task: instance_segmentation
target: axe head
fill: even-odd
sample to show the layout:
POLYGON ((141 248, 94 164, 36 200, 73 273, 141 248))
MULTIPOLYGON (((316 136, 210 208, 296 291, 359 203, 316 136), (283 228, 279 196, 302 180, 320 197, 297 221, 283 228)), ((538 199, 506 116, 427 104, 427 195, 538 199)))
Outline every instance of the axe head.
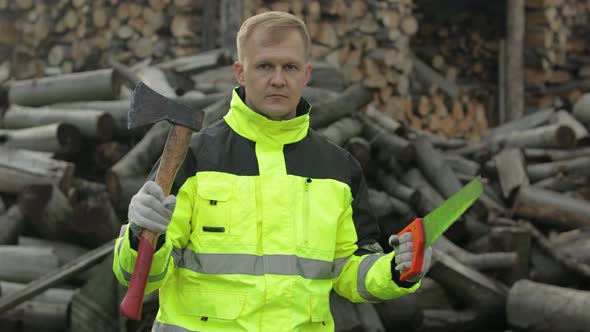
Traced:
POLYGON ((204 115, 203 110, 193 110, 186 106, 161 95, 140 81, 134 89, 131 99, 131 106, 128 115, 128 129, 131 129, 155 123, 163 120, 192 129, 193 131, 197 131, 201 128, 204 115))

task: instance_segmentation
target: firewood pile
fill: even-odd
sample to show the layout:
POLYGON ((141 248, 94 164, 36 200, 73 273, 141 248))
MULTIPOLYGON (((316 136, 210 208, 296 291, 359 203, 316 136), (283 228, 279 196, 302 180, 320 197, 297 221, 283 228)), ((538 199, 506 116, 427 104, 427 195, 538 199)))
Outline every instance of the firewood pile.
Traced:
POLYGON ((583 87, 587 88, 590 84, 587 81, 590 76, 590 63, 588 59, 590 52, 590 45, 587 40, 590 9, 590 2, 583 0, 527 0, 525 40, 526 47, 525 60, 526 65, 527 103, 534 108, 569 106, 574 104, 583 92, 583 87))
POLYGON ((38 1, 29 0, 25 1, 0 1, 0 10, 12 17, 13 22, 12 26, 6 22, 9 18, 4 18, 3 40, 9 42, 17 42, 12 57, 14 61, 11 68, 15 77, 20 79, 44 76, 44 73, 67 73, 98 68, 107 65, 110 51, 115 53, 119 61, 131 63, 150 57, 156 60, 165 60, 194 53, 215 47, 218 24, 212 24, 218 20, 219 10, 217 1, 158 0, 126 1, 112 0, 90 1, 84 0, 38 1))
MULTIPOLYGON (((417 293, 379 304, 354 304, 333 295, 332 307, 339 331, 482 331, 503 331, 508 328, 520 331, 579 331, 587 329, 588 315, 584 310, 590 301, 589 278, 590 153, 588 131, 590 124, 590 94, 583 95, 571 110, 544 109, 491 130, 479 142, 458 138, 448 138, 402 124, 378 108, 373 96, 379 88, 371 88, 360 82, 348 84, 339 68, 324 62, 314 62, 314 76, 303 95, 314 105, 310 125, 331 141, 350 151, 361 164, 370 187, 370 197, 383 233, 381 244, 387 251, 386 235, 397 232, 416 217, 426 215, 473 177, 482 176, 485 190, 478 202, 436 242, 431 270, 417 293)), ((103 331, 124 326, 133 331, 147 331, 157 309, 157 297, 147 297, 143 322, 127 324, 116 312, 124 289, 113 280, 111 256, 86 273, 74 273, 67 263, 117 237, 121 225, 126 222, 126 210, 131 196, 139 189, 162 150, 170 125, 163 123, 133 131, 126 130, 131 78, 142 80, 157 91, 192 108, 204 110, 206 125, 219 120, 228 110, 231 87, 236 84, 224 50, 215 50, 190 57, 191 71, 182 71, 189 58, 179 58, 158 64, 127 67, 112 61, 113 68, 47 77, 34 81, 14 81, 7 87, 8 105, 2 117, 0 136, 0 223, 4 227, 0 235, 0 308, 4 296, 32 286, 27 284, 56 269, 70 270, 70 277, 43 287, 46 292, 0 314, 0 322, 7 331, 63 331, 68 325, 72 331, 103 331)))

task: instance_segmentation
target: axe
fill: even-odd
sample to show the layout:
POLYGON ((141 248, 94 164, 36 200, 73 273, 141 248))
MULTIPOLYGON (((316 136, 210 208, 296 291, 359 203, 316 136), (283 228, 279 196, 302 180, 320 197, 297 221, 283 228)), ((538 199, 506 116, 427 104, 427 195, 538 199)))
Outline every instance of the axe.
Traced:
MULTIPOLYGON (((154 181, 162 188, 166 196, 169 195, 173 181, 180 166, 184 160, 191 140, 192 131, 198 131, 201 127, 204 116, 203 111, 195 111, 185 106, 167 98, 159 94, 140 81, 134 89, 131 99, 131 107, 128 114, 128 128, 132 129, 164 120, 171 122, 172 124, 160 161, 154 181)), ((121 314, 129 319, 140 320, 144 293, 153 257, 158 235, 148 230, 143 230, 140 237, 137 257, 128 289, 120 307, 121 314)))

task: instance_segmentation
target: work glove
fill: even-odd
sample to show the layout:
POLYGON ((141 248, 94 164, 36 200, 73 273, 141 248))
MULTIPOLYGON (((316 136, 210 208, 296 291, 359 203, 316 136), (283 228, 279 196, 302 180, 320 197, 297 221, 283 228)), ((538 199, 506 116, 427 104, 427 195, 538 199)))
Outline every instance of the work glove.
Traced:
MULTIPOLYGON (((401 236, 395 235, 390 236, 389 243, 394 249, 395 253, 395 270, 402 272, 410 268, 412 263, 413 255, 413 251, 412 232, 405 232, 401 236)), ((417 282, 425 276, 430 267, 432 254, 432 248, 428 247, 425 251, 421 273, 412 278, 405 280, 409 282, 417 282)))
POLYGON ((158 234, 164 234, 166 231, 171 218, 176 203, 176 199, 174 195, 170 195, 166 197, 161 187, 153 181, 148 181, 142 187, 132 198, 129 207, 128 212, 129 226, 132 233, 139 238, 142 230, 145 229, 158 234))

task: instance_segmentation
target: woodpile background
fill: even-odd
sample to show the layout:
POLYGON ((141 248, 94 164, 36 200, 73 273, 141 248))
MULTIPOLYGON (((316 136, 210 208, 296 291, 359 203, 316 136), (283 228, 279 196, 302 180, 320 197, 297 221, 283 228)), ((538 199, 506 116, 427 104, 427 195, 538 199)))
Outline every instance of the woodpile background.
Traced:
MULTIPOLYGON (((569 30, 568 44, 576 40, 587 45, 568 48, 564 64, 552 64, 551 71, 566 70, 573 80, 527 85, 527 116, 493 128, 501 43, 501 22, 486 24, 488 16, 469 16, 470 11, 441 15, 445 20, 434 20, 425 1, 309 1, 244 1, 243 8, 245 17, 269 9, 290 10, 306 20, 314 41, 313 76, 303 95, 314 105, 310 126, 352 153, 361 164, 370 187, 370 197, 384 235, 380 242, 387 251, 386 235, 397 232, 416 217, 427 214, 475 176, 481 176, 486 190, 476 204, 435 245, 433 265, 419 292, 379 304, 353 304, 333 294, 331 305, 338 331, 587 331, 590 322, 585 308, 590 304, 590 137, 590 90, 584 70, 590 50, 583 37, 589 26, 580 11, 585 1, 527 0, 527 16, 554 7, 569 30), (577 12, 567 20, 562 6, 576 3, 577 12)), ((235 84, 231 67, 231 49, 216 48, 224 39, 217 35, 215 44, 205 46, 200 30, 205 2, 165 1, 133 2, 142 8, 141 14, 116 14, 125 1, 71 1, 44 7, 42 1, 1 2, 0 31, 15 32, 0 36, 0 45, 25 38, 15 55, 0 68, 5 100, 0 119, 0 328, 4 331, 149 331, 157 309, 157 294, 146 298, 143 321, 130 323, 118 315, 118 305, 125 291, 112 276, 112 241, 125 221, 129 199, 137 192, 162 149, 170 126, 164 123, 129 132, 126 127, 131 81, 141 80, 163 95, 205 112, 208 125, 223 116, 229 107, 230 90, 235 84), (87 26, 88 36, 99 36, 116 24, 105 50, 93 46, 86 58, 71 54, 56 66, 47 59, 56 39, 68 50, 74 45, 62 37, 76 32, 83 23, 57 33, 57 22, 66 18, 68 10, 87 26), (132 21, 159 5, 167 23, 149 39, 169 46, 162 55, 137 56, 130 45, 145 37, 132 21), (170 23, 184 12, 195 16, 190 37, 173 35, 170 23), (40 16, 52 22, 44 39, 24 37, 23 31, 33 32, 40 16), (102 6, 109 14, 109 23, 101 29, 92 28, 94 9, 102 6), (125 40, 116 32, 128 25, 134 33, 125 40), (28 22, 16 28, 5 22, 24 20, 28 22), (73 74, 62 65, 71 60, 73 74), (186 46, 188 53, 175 53, 186 46)))

